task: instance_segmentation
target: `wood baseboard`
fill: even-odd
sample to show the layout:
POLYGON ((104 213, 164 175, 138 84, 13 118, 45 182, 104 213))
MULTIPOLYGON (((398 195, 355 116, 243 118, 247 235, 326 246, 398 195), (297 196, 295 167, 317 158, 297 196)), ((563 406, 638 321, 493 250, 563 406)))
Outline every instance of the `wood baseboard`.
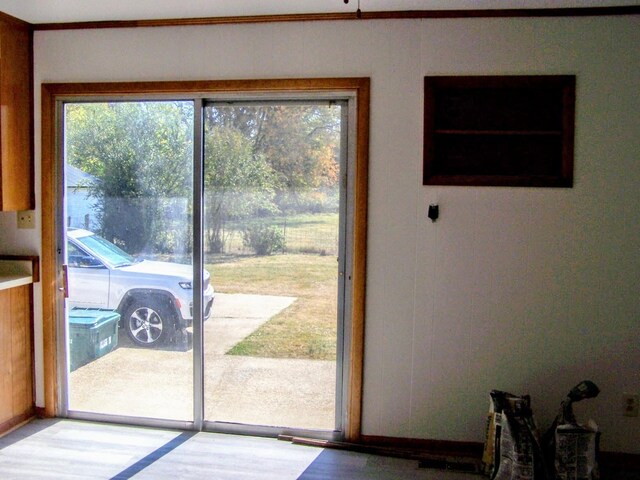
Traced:
MULTIPOLYGON (((378 449, 383 454, 387 452, 401 452, 402 456, 410 456, 416 458, 423 456, 428 457, 456 458, 467 459, 479 462, 482 456, 484 444, 479 442, 465 442, 423 439, 362 435, 360 444, 373 450, 378 449)), ((602 470, 607 471, 640 471, 640 454, 635 454, 619 452, 601 451, 599 455, 599 463, 602 470)))
POLYGON ((431 455, 437 455, 451 457, 460 457, 476 459, 480 459, 483 452, 483 443, 477 442, 464 442, 440 440, 406 438, 366 435, 362 435, 361 441, 364 445, 371 446, 400 449, 408 451, 417 451, 431 455))
POLYGON ((33 409, 28 411, 14 417, 1 423, 0 424, 0 437, 19 427, 23 424, 29 421, 33 418, 35 413, 33 409))
POLYGON ((41 419, 48 418, 52 418, 49 414, 48 416, 46 409, 43 407, 34 406, 34 413, 36 417, 41 419))

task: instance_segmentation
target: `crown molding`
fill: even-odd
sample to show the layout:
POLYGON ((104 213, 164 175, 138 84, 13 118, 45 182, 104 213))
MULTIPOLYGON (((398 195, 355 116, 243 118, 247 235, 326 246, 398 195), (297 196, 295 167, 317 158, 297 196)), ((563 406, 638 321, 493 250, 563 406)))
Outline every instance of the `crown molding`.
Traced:
POLYGON ((545 17, 572 17, 634 15, 640 14, 640 5, 636 6, 565 8, 519 9, 450 10, 425 10, 362 12, 359 16, 354 13, 334 13, 237 16, 173 19, 135 20, 124 20, 104 21, 32 24, 33 30, 38 31, 91 29, 191 26, 291 22, 346 21, 401 19, 453 19, 476 18, 512 18, 545 17))

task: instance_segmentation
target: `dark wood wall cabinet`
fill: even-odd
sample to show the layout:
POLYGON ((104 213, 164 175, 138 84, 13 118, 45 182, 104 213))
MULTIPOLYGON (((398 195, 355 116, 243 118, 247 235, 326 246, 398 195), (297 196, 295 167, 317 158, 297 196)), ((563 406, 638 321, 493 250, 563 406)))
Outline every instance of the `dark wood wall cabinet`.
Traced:
POLYGON ((33 121, 32 96, 32 31, 30 25, 0 12, 0 105, 2 113, 0 117, 0 211, 31 210, 35 208, 32 127, 33 121))
POLYGON ((571 187, 573 183, 573 158, 575 91, 575 76, 437 76, 425 77, 424 84, 425 96, 423 185, 571 187))

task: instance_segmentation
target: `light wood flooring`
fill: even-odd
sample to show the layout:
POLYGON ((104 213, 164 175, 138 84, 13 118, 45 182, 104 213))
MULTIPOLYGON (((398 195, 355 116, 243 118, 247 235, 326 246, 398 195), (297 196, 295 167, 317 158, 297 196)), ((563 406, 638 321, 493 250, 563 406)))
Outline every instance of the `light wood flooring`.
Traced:
POLYGON ((114 480, 141 479, 301 479, 305 480, 328 479, 365 479, 388 480, 410 479, 423 480, 478 480, 482 478, 476 475, 419 468, 416 461, 298 445, 274 439, 210 433, 181 432, 177 431, 66 420, 36 420, 0 438, 0 480, 77 479, 110 479, 114 480))

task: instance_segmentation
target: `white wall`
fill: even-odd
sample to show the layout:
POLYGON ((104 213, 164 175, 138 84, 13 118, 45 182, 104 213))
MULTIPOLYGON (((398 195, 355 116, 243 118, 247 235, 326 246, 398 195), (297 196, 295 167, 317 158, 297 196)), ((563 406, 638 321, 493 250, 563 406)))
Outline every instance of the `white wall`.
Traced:
MULTIPOLYGON (((41 82, 219 79, 333 76, 367 76, 372 78, 367 299, 363 434, 482 442, 489 390, 496 388, 531 394, 540 425, 548 426, 565 392, 580 380, 591 379, 602 388, 601 396, 576 408, 580 417, 592 416, 601 425, 603 450, 640 453, 640 419, 621 416, 623 392, 640 393, 640 206, 640 134, 639 129, 640 17, 527 19, 404 20, 321 23, 296 23, 118 30, 35 32, 36 150, 39 175, 40 87, 41 82), (440 74, 577 74, 575 185, 572 189, 429 187, 421 186, 423 76, 440 74), (427 204, 438 201, 442 216, 434 225, 426 217, 427 204)), ((23 234, 0 233, 19 250, 23 234)), ((26 244, 38 242, 36 230, 26 244)), ((40 374, 38 400, 43 399, 40 374)))

